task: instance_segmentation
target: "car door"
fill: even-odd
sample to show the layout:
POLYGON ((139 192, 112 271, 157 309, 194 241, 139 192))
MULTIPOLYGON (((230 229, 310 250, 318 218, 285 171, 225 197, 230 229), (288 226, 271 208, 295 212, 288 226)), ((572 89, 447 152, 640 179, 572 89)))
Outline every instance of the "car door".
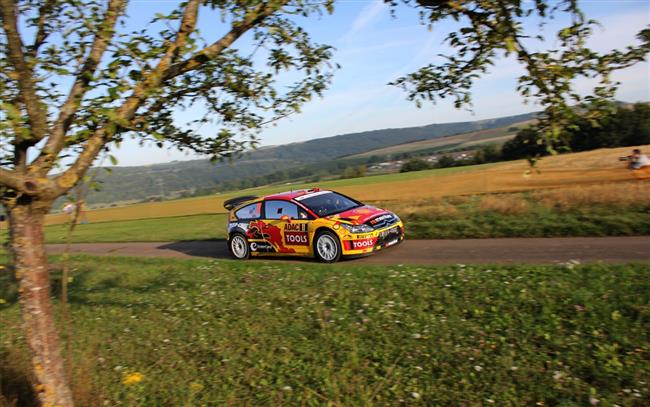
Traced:
POLYGON ((264 205, 264 209, 266 229, 266 234, 270 242, 276 249, 279 253, 286 253, 307 254, 310 252, 309 229, 310 220, 308 214, 301 208, 293 202, 281 200, 267 200, 264 205))

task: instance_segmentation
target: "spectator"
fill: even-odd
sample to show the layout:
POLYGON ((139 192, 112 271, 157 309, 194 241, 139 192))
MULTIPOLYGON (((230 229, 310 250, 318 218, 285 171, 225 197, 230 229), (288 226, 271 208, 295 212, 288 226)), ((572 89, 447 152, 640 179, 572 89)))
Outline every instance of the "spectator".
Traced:
POLYGON ((629 168, 633 170, 637 170, 650 165, 650 158, 646 155, 641 153, 641 149, 634 149, 632 154, 629 158, 629 168))

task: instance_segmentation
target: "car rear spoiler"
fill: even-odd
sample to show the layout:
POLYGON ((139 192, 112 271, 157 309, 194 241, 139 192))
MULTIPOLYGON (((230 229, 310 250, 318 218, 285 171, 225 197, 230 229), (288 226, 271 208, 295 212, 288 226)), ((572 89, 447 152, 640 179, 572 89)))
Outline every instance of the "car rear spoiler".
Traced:
POLYGON ((241 197, 237 197, 224 201, 223 205, 225 209, 230 211, 231 210, 235 207, 242 203, 253 200, 259 198, 256 196, 243 196, 241 197))

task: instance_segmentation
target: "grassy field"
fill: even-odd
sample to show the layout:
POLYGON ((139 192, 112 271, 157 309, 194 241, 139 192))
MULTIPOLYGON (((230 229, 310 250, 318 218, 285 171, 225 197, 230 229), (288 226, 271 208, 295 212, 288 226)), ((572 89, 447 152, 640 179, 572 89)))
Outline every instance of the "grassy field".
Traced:
POLYGON ((518 193, 509 193, 451 197, 442 199, 424 200, 394 205, 393 209, 401 216, 408 228, 409 238, 479 238, 514 237, 594 236, 650 235, 650 183, 630 182, 585 186, 578 186, 518 193))
MULTIPOLYGON (((188 240, 211 240, 225 237, 226 223, 227 219, 225 214, 208 214, 199 215, 146 219, 78 224, 71 237, 71 242, 79 243, 96 242, 171 241, 188 240)), ((67 238, 69 226, 65 225, 52 225, 45 228, 47 243, 65 243, 67 238)))
MULTIPOLYGON (((205 214, 226 213, 223 204, 225 200, 236 196, 249 195, 263 196, 293 189, 312 188, 315 184, 291 184, 260 187, 229 193, 167 201, 135 204, 118 207, 106 208, 85 211, 85 218, 90 222, 103 222, 121 220, 127 220, 205 214)), ((347 192, 356 197, 355 191, 377 189, 378 184, 382 186, 391 185, 405 181, 435 179, 453 174, 478 171, 488 168, 494 164, 485 164, 475 166, 457 167, 399 174, 390 174, 321 182, 316 186, 347 192)), ((62 213, 49 215, 46 222, 48 225, 64 223, 68 221, 68 216, 62 213)))
MULTIPOLYGON (((372 203, 395 211, 405 222, 407 229, 407 237, 413 239, 452 238, 526 237, 650 235, 650 182, 629 182, 621 183, 569 187, 520 193, 509 193, 425 199, 401 202, 389 201, 372 203)), ((98 242, 204 240, 225 238, 226 215, 222 214, 212 214, 83 224, 78 225, 70 241, 79 243, 98 242)), ((65 225, 46 226, 46 238, 49 243, 64 243, 67 230, 65 225)))
MULTIPOLYGON (((74 277, 71 288, 72 385, 78 406, 249 406, 490 405, 600 405, 641 406, 650 403, 648 384, 650 377, 650 265, 462 267, 391 267, 300 265, 271 262, 248 263, 111 258, 73 257, 74 277)), ((29 399, 29 362, 19 327, 16 288, 6 271, 0 273, 0 404, 13 405, 17 398, 29 399)))
MULTIPOLYGON (((334 189, 364 201, 379 201, 402 203, 417 200, 462 195, 514 192, 563 187, 570 185, 593 185, 634 180, 634 176, 617 161, 617 157, 629 153, 630 148, 604 149, 544 158, 533 171, 525 161, 520 161, 395 174, 322 182, 315 186, 334 189)), ((179 200, 132 205, 88 211, 86 215, 89 222, 98 222, 221 213, 223 201, 237 195, 255 194, 259 195, 314 186, 312 184, 263 187, 223 194, 179 200)), ((47 224, 63 224, 68 218, 61 213, 48 216, 47 224)), ((650 146, 641 146, 645 150, 650 146)))

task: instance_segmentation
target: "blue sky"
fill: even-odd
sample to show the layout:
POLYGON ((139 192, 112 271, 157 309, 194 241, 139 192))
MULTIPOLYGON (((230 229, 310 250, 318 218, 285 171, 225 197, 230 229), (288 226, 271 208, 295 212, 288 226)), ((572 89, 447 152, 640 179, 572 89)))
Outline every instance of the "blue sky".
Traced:
MULTIPOLYGON (((474 112, 455 109, 450 101, 446 100, 418 108, 407 100, 404 92, 386 83, 431 62, 437 62, 436 55, 448 51, 441 40, 456 26, 449 21, 438 24, 430 31, 420 24, 413 10, 403 7, 397 8, 397 18, 391 17, 388 9, 381 1, 345 0, 336 3, 334 14, 306 19, 303 25, 317 42, 329 44, 335 47, 334 61, 341 64, 341 70, 337 71, 332 85, 322 98, 314 100, 305 106, 302 113, 281 121, 277 125, 264 130, 260 136, 261 145, 274 145, 367 130, 427 125, 433 123, 476 120, 529 112, 539 109, 533 104, 526 104, 516 91, 516 79, 522 72, 513 59, 501 59, 473 88, 474 112)), ((633 36, 650 23, 650 2, 643 0, 588 0, 580 2, 588 17, 598 20, 602 26, 596 29, 590 46, 599 51, 605 51, 637 42, 633 36)), ((115 153, 120 165, 138 165, 188 159, 202 158, 173 150, 159 149, 152 146, 139 147, 136 142, 126 142, 115 153)), ((646 62, 615 74, 615 79, 621 82, 617 98, 629 102, 650 100, 650 65, 646 62)), ((144 22, 161 7, 172 8, 177 3, 170 1, 133 0, 129 8, 130 26, 144 22)), ((199 25, 205 38, 217 38, 224 26, 218 23, 214 15, 200 17, 199 25)), ((556 20, 543 29, 546 36, 551 37, 564 22, 556 20)), ((576 84, 579 90, 589 91, 591 82, 583 80, 576 84)), ((207 134, 214 133, 215 129, 205 126, 200 129, 207 134)), ((247 45, 242 43, 237 45, 245 49, 247 45)))

